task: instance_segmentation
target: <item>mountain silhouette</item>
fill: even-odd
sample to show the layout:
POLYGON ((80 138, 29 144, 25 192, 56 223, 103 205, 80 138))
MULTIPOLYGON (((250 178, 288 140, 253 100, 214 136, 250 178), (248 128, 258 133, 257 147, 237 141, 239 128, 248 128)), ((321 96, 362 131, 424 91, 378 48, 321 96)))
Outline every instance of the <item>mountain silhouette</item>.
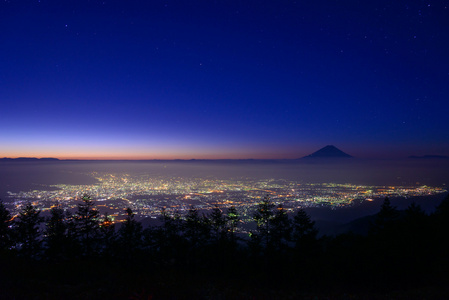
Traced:
POLYGON ((352 156, 344 152, 332 145, 328 145, 309 155, 304 157, 305 158, 351 158, 352 156))
POLYGON ((449 156, 437 155, 425 155, 421 156, 410 156, 407 158, 420 159, 448 159, 449 157, 449 156))
POLYGON ((30 162, 47 161, 59 161, 59 159, 55 158, 43 158, 29 157, 25 157, 11 158, 3 157, 5 158, 1 158, 0 161, 9 161, 26 162, 30 162))

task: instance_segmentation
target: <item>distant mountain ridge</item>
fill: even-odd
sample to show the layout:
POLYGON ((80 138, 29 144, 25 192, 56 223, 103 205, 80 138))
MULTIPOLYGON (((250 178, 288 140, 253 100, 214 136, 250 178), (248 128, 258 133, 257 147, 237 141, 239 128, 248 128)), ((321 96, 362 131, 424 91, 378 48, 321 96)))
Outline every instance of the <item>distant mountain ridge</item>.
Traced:
MULTIPOLYGON (((23 157, 13 158, 3 157, 5 158, 0 158, 0 162, 39 162, 62 161, 175 161, 198 162, 218 161, 235 162, 246 162, 269 161, 275 162, 282 161, 288 161, 289 159, 285 160, 273 159, 207 159, 184 159, 162 160, 157 159, 139 160, 128 159, 122 160, 104 160, 98 159, 90 160, 68 159, 61 159, 49 157, 40 158, 32 157, 23 157)), ((332 145, 328 145, 311 154, 298 159, 307 158, 351 158, 354 157, 344 152, 332 145)))
POLYGON ((422 159, 435 159, 433 158, 442 159, 449 159, 449 156, 437 155, 425 155, 421 156, 410 156, 407 158, 422 159))
POLYGON ((55 158, 44 158, 26 157, 13 158, 9 158, 3 157, 5 158, 1 158, 0 161, 23 161, 27 162, 36 161, 59 161, 59 159, 55 158))
POLYGON ((304 157, 302 158, 351 158, 354 157, 342 151, 336 147, 332 145, 328 145, 311 154, 304 157))

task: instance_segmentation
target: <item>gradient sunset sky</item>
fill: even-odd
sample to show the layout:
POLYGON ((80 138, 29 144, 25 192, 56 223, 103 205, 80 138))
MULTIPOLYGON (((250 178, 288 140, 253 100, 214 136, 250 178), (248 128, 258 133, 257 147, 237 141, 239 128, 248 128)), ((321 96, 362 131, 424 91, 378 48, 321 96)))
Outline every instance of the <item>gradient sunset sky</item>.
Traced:
POLYGON ((428 154, 449 155, 449 1, 179 1, 7 1, 0 2, 0 157, 18 157, 22 156, 103 159, 298 158, 331 144, 356 157, 381 158, 428 154))

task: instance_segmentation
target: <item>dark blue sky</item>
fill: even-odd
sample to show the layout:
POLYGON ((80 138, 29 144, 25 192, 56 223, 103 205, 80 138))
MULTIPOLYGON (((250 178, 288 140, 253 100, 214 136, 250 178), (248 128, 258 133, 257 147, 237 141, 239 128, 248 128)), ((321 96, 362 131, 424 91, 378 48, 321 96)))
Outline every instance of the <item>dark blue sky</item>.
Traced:
POLYGON ((449 155, 449 1, 138 1, 9 1, 0 2, 0 156, 50 156, 64 158, 294 158, 306 155, 328 144, 333 144, 356 157, 397 157, 428 154, 449 155))

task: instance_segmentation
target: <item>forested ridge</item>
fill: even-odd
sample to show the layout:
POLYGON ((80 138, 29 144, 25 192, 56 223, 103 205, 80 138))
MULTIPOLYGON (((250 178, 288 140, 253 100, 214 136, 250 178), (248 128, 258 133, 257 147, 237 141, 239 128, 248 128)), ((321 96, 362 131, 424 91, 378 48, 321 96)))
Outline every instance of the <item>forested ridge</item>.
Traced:
POLYGON ((125 299, 373 299, 445 298, 449 296, 447 285, 449 277, 449 195, 430 215, 413 203, 404 211, 397 210, 386 197, 370 228, 368 235, 357 235, 350 232, 333 237, 325 236, 318 238, 318 230, 308 214, 301 208, 290 216, 282 206, 275 206, 267 196, 259 204, 253 215, 254 229, 245 236, 240 233, 240 216, 235 206, 223 211, 216 207, 207 215, 191 207, 186 215, 162 213, 159 226, 143 227, 130 208, 126 209, 126 219, 119 225, 113 223, 109 215, 101 215, 94 207, 94 202, 88 195, 84 195, 74 213, 53 206, 48 217, 42 217, 40 212, 30 203, 24 206, 17 217, 12 218, 9 211, 0 202, 0 299, 95 299, 102 298, 125 299))

